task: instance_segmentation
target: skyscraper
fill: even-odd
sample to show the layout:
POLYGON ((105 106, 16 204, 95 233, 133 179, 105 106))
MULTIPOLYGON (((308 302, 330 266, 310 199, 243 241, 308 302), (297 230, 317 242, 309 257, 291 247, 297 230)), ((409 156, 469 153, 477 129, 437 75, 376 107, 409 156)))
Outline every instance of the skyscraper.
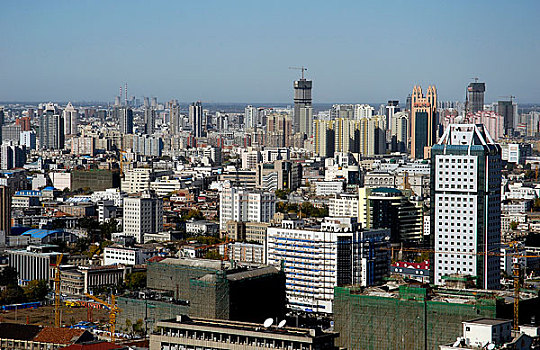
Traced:
POLYGON ((56 107, 51 102, 46 107, 39 119, 39 141, 40 149, 44 150, 51 149, 64 149, 64 126, 63 119, 60 115, 56 107))
POLYGON ((119 121, 120 131, 123 134, 133 134, 133 125, 134 127, 133 120, 133 111, 131 108, 127 107, 122 107, 117 110, 118 114, 119 121))
POLYGON ((309 138, 309 137, 313 136, 313 108, 310 106, 306 106, 299 109, 299 132, 305 135, 309 138))
POLYGON ((515 126, 515 122, 517 118, 515 105, 512 100, 508 101, 498 101, 497 110, 498 114, 502 115, 504 123, 504 129, 505 135, 509 136, 513 136, 515 129, 514 131, 515 126))
POLYGON ((124 210, 124 235, 134 237, 137 243, 144 243, 144 235, 148 233, 157 233, 163 231, 163 200, 156 197, 152 192, 145 192, 138 197, 126 197, 123 204, 124 210))
POLYGON ((482 124, 450 124, 439 142, 431 150, 431 226, 434 254, 434 266, 432 281, 438 285, 444 284, 444 276, 455 275, 453 274, 475 276, 478 289, 497 289, 500 284, 500 264, 499 257, 487 253, 500 251, 501 223, 500 219, 501 209, 501 148, 492 139, 482 124))
POLYGON ((244 117, 244 125, 246 130, 248 129, 252 129, 257 126, 258 122, 258 117, 257 119, 258 112, 257 108, 252 106, 253 105, 249 105, 245 108, 244 117))
POLYGON ((7 186, 0 186, 0 235, 6 236, 10 234, 11 230, 11 189, 7 186))
POLYGON ((63 112, 64 126, 64 131, 66 135, 76 135, 78 132, 79 113, 77 109, 75 109, 71 103, 72 102, 69 102, 63 112))
POLYGON ((475 113, 483 110, 484 102, 485 83, 480 83, 476 82, 474 83, 470 83, 467 88, 466 99, 466 108, 468 113, 475 113))
POLYGON ((195 138, 203 137, 203 110, 201 101, 193 102, 189 107, 189 121, 191 126, 192 134, 195 138))
POLYGON ((180 107, 178 104, 174 104, 170 106, 170 121, 171 131, 170 129, 171 134, 178 134, 181 128, 182 124, 182 116, 180 113, 180 107))
POLYGON ((145 108, 144 111, 145 128, 145 132, 146 134, 151 135, 154 133, 155 129, 156 114, 156 110, 153 108, 145 108))
POLYGON ((293 132, 300 132, 300 127, 301 109, 307 107, 312 107, 312 97, 311 93, 312 87, 312 81, 304 78, 302 72, 302 77, 300 80, 294 81, 294 104, 293 127, 293 132))
POLYGON ((425 97, 420 86, 414 86, 411 98, 411 127, 410 131, 411 137, 411 157, 414 159, 423 159, 426 153, 429 149, 436 141, 437 115, 437 92, 435 86, 429 86, 425 97))

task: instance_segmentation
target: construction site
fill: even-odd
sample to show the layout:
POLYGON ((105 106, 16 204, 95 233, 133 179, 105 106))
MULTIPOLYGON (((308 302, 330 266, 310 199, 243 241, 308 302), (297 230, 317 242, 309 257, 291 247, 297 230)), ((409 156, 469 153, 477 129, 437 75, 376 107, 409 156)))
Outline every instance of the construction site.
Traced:
POLYGON ((267 317, 282 318, 285 314, 285 277, 283 272, 276 268, 254 264, 246 265, 233 264, 226 262, 204 259, 168 258, 160 261, 148 263, 147 278, 147 290, 131 297, 118 297, 118 305, 122 312, 118 314, 118 324, 125 324, 128 319, 133 322, 145 315, 147 329, 152 331, 155 321, 174 317, 180 313, 195 317, 262 323, 267 317))
MULTIPOLYGON (((335 319, 335 331, 341 333, 335 345, 349 349, 364 349, 369 350, 398 349, 402 350, 413 349, 437 350, 441 344, 453 342, 462 332, 462 322, 479 317, 512 319, 514 314, 514 291, 500 291, 468 289, 433 288, 428 285, 417 284, 401 284, 390 282, 383 286, 366 288, 356 287, 336 287, 334 303, 335 319)), ((520 295, 520 323, 529 323, 540 316, 540 300, 537 293, 522 291, 520 295)))
MULTIPOLYGON (((55 325, 55 309, 54 305, 47 305, 36 308, 30 308, 19 310, 3 311, 0 315, 0 322, 8 322, 24 324, 33 324, 54 327, 55 325)), ((77 323, 82 320, 91 321, 104 325, 109 322, 109 315, 108 310, 93 308, 89 309, 84 307, 70 307, 63 304, 59 309, 59 315, 60 325, 68 327, 77 323)))

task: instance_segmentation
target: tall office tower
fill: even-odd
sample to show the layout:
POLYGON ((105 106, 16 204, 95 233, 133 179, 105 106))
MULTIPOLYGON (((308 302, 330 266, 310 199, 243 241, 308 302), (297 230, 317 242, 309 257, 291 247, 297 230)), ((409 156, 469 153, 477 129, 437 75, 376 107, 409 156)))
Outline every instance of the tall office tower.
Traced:
POLYGON ((131 108, 127 107, 124 107, 117 109, 120 131, 121 134, 133 134, 134 132, 134 122, 133 111, 131 108))
POLYGON ((437 92, 435 86, 429 86, 425 97, 420 86, 414 86, 411 98, 411 127, 410 131, 411 139, 411 157, 414 159, 424 159, 429 152, 429 148, 436 142, 437 116, 437 92))
POLYGON ((275 113, 267 116, 267 125, 266 146, 273 147, 287 147, 291 146, 292 128, 292 122, 289 116, 284 114, 279 114, 275 113))
POLYGON ((257 119, 258 113, 257 108, 250 105, 249 105, 245 107, 244 116, 244 128, 245 130, 250 129, 252 129, 256 127, 258 123, 258 117, 257 119))
POLYGON ((74 108, 70 101, 69 102, 63 112, 64 124, 64 131, 66 135, 76 135, 78 132, 79 114, 78 110, 74 108))
POLYGON ((0 235, 6 236, 11 233, 11 228, 12 224, 11 219, 11 189, 7 186, 2 185, 0 188, 0 235))
POLYGON ((304 135, 308 138, 312 136, 313 136, 313 109, 311 106, 307 106, 299 109, 299 118, 300 122, 299 127, 299 132, 304 135))
POLYGON ((24 147, 18 145, 12 141, 4 142, 0 147, 0 169, 6 170, 23 167, 26 161, 26 152, 24 147))
POLYGON ((148 108, 146 107, 150 107, 150 101, 149 97, 143 97, 143 107, 148 108))
POLYGON ((194 137, 203 137, 203 113, 202 102, 198 101, 193 103, 189 107, 189 120, 191 128, 191 132, 194 137))
POLYGON ((55 106, 51 102, 46 107, 39 119, 39 144, 41 150, 56 149, 64 149, 64 127, 63 118, 59 114, 55 106))
POLYGON ((182 121, 183 117, 180 113, 180 107, 177 103, 176 105, 172 105, 170 108, 170 121, 171 131, 170 129, 171 134, 178 134, 180 131, 182 127, 182 121))
POLYGON ((333 157, 335 152, 335 141, 334 143, 335 132, 333 128, 334 121, 320 120, 314 120, 314 151, 318 156, 323 157, 333 157))
POLYGON ((5 115, 4 112, 4 108, 2 107, 0 107, 0 127, 3 126, 4 122, 5 115))
POLYGON ((158 97, 152 97, 150 103, 150 107, 157 108, 158 103, 157 98, 158 97))
POLYGON ((163 200, 157 197, 147 190, 138 197, 128 197, 124 198, 123 206, 124 210, 124 227, 123 231, 125 236, 129 236, 134 237, 137 243, 144 243, 144 235, 150 233, 158 233, 163 231, 163 200))
POLYGON ((466 99, 466 109, 467 113, 474 113, 478 112, 483 111, 484 107, 484 101, 485 83, 480 83, 476 82, 474 83, 470 83, 467 88, 466 99))
POLYGON ((434 254, 434 267, 432 281, 438 285, 444 284, 444 276, 457 274, 475 276, 478 289, 497 289, 500 285, 500 257, 488 253, 500 251, 501 233, 501 146, 495 143, 482 124, 451 124, 446 130, 439 143, 433 146, 431 154, 431 226, 434 254))
POLYGON ((502 115, 504 122, 504 129, 505 135, 509 136, 513 136, 514 134, 517 117, 517 105, 514 104, 513 101, 498 101, 497 110, 498 114, 502 115))
POLYGON ((333 313, 332 307, 334 296, 334 287, 354 284, 364 286, 370 286, 381 282, 389 270, 390 257, 389 250, 389 230, 362 230, 356 219, 348 216, 338 218, 325 218, 319 228, 308 228, 303 225, 303 221, 283 220, 281 227, 268 227, 266 256, 267 264, 277 266, 283 265, 286 277, 286 291, 288 308, 310 313, 333 313))
POLYGON ((301 114, 300 110, 303 108, 312 106, 312 80, 306 80, 303 75, 303 69, 302 72, 302 77, 300 80, 294 81, 294 104, 293 127, 293 132, 300 132, 300 118, 301 114))
POLYGON ((114 106, 118 107, 121 106, 121 96, 115 96, 115 99, 114 106))
POLYGON ((334 104, 330 110, 330 119, 344 118, 349 119, 354 119, 355 115, 355 105, 349 104, 334 104))
POLYGON ((151 135, 155 132, 156 112, 157 111, 153 108, 145 108, 144 111, 145 131, 146 134, 151 135))
MULTIPOLYGON (((399 101, 395 100, 389 100, 386 106, 385 107, 386 125, 390 126, 392 122, 394 114, 400 111, 399 105, 399 101)), ((390 132, 391 128, 389 126, 388 129, 390 132)), ((390 133, 388 133, 388 138, 390 135, 390 133)))
POLYGON ((255 191, 227 186, 225 186, 220 194, 220 228, 225 229, 228 221, 257 222, 270 222, 275 213, 276 207, 276 198, 274 192, 255 191))
POLYGON ((409 136, 408 132, 409 128, 409 116, 407 112, 398 112, 393 115, 391 122, 391 135, 395 138, 397 145, 397 151, 403 152, 407 150, 409 136))

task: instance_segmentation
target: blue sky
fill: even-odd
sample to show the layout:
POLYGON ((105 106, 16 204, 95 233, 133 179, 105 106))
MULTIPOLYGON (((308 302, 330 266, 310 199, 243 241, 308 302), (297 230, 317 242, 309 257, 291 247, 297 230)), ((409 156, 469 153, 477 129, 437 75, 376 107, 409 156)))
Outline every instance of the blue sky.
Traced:
POLYGON ((0 10, 0 101, 93 100, 112 100, 122 82, 128 82, 130 95, 158 96, 160 100, 177 98, 181 101, 236 102, 292 102, 292 82, 299 74, 288 66, 306 65, 309 69, 306 75, 314 81, 313 102, 379 102, 391 99, 404 100, 414 84, 436 84, 442 100, 463 100, 466 85, 475 75, 487 83, 486 100, 493 101, 504 95, 516 95, 518 102, 540 102, 540 1, 457 0, 405 1, 282 1, 276 0, 222 1, 97 1, 3 1, 0 10))

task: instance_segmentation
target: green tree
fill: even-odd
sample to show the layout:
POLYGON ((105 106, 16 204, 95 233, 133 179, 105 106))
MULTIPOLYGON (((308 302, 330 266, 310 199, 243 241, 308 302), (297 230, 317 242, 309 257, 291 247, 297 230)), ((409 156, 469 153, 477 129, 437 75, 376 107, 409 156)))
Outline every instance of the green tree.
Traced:
POLYGON ((126 288, 130 290, 136 290, 141 289, 146 287, 146 283, 147 277, 146 272, 135 272, 127 274, 125 284, 126 288))
POLYGON ((0 304, 10 304, 23 302, 25 299, 24 291, 23 290, 20 286, 16 285, 8 285, 0 294, 0 304))
POLYGON ((511 230, 516 230, 518 226, 518 223, 514 221, 512 221, 511 223, 510 221, 510 226, 511 230))
POLYGON ((201 220, 205 219, 205 218, 201 211, 197 209, 190 209, 186 214, 182 215, 181 221, 187 221, 192 219, 197 220, 201 220))
POLYGON ((204 256, 205 259, 217 260, 221 260, 222 258, 222 257, 217 250, 208 250, 204 256))
POLYGON ((40 301, 44 300, 49 291, 48 283, 44 280, 31 280, 27 286, 23 288, 25 298, 29 301, 40 301))
POLYGON ((6 266, 0 273, 0 285, 3 286, 17 285, 18 283, 18 273, 15 268, 10 266, 6 266))

